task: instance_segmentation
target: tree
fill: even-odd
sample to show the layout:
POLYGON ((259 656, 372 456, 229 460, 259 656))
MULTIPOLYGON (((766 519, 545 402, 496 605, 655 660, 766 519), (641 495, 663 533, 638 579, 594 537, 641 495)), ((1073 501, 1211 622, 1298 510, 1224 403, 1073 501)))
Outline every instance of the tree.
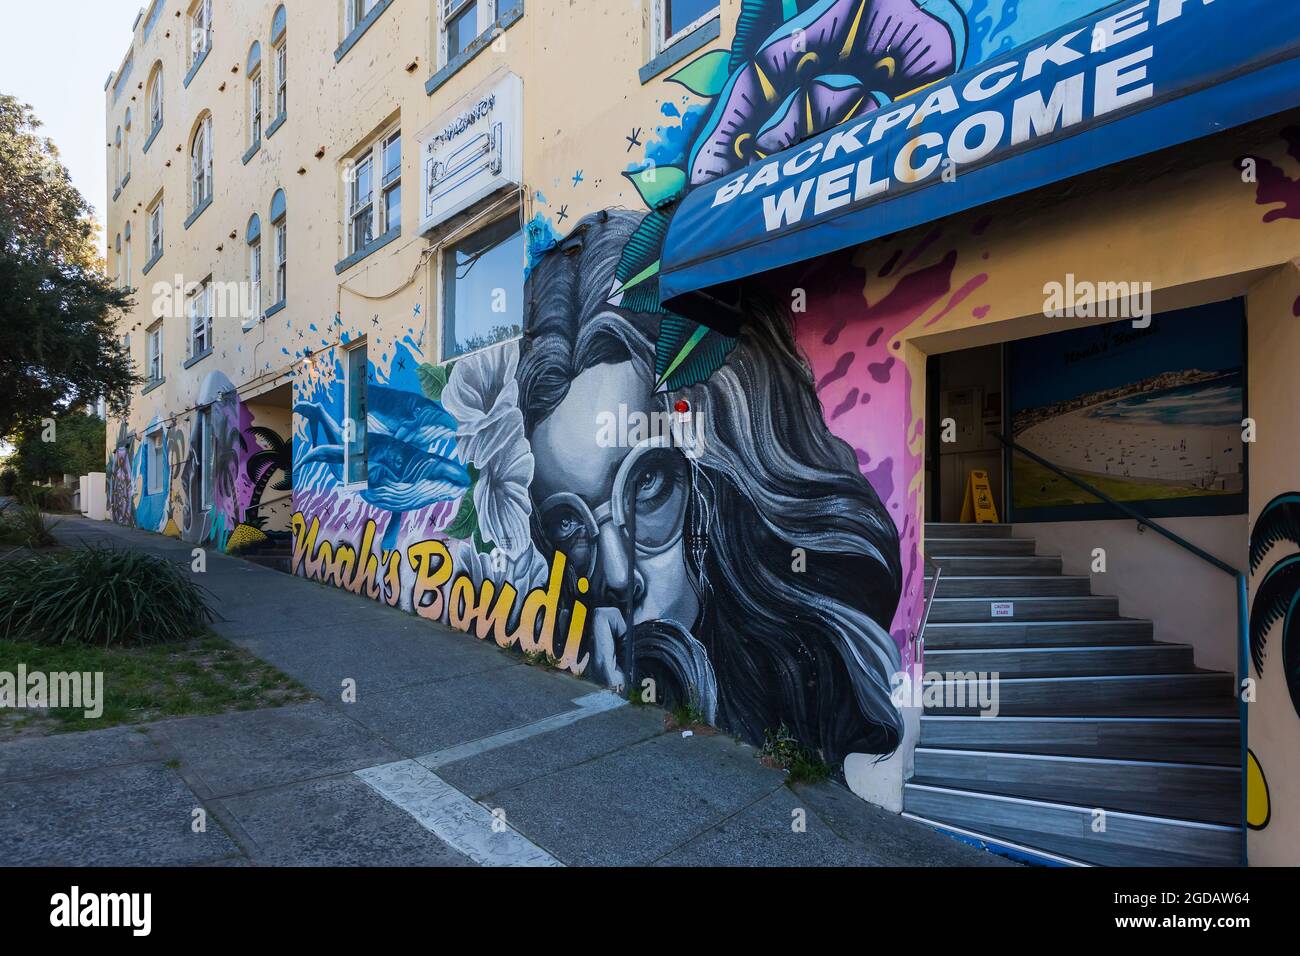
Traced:
POLYGON ((132 307, 130 290, 117 289, 103 270, 95 249, 96 229, 89 204, 74 186, 51 141, 37 134, 40 124, 28 106, 0 93, 0 436, 9 436, 45 418, 56 418, 102 397, 117 414, 126 411, 137 379, 132 373, 129 354, 117 336, 115 323, 118 312, 132 307))
POLYGON ((106 423, 96 416, 79 411, 70 413, 54 420, 52 427, 38 421, 22 426, 15 436, 15 452, 5 465, 14 469, 24 483, 40 483, 50 479, 61 479, 64 474, 77 476, 105 470, 106 423))

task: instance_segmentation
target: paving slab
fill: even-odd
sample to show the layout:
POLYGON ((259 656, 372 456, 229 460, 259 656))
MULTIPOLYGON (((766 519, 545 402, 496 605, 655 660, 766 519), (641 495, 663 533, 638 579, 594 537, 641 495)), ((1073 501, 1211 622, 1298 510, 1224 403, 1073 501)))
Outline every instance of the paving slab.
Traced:
POLYGON ((240 848, 209 813, 206 832, 193 832, 193 811, 203 805, 176 771, 160 763, 148 763, 0 784, 0 866, 162 866, 208 864, 240 854, 240 848))
POLYGON ((471 860, 446 845, 411 816, 383 798, 351 773, 225 798, 218 804, 237 821, 251 843, 248 850, 257 865, 362 866, 470 866, 471 860))
POLYGON ((287 672, 323 698, 339 700, 344 678, 355 680, 359 696, 364 697, 422 683, 431 683, 520 665, 519 659, 482 645, 467 635, 452 634, 433 626, 375 626, 374 620, 362 619, 335 623, 331 621, 320 626, 232 635, 230 639, 248 651, 287 672))
POLYGON ((489 795, 481 802, 505 810, 508 822, 568 865, 646 865, 784 786, 781 773, 761 767, 751 749, 728 738, 667 734, 489 795))
POLYGON ((591 684, 520 664, 515 666, 378 693, 359 694, 357 703, 346 705, 348 715, 412 757, 475 740, 576 708, 573 700, 593 691, 591 684))
POLYGON ((150 732, 159 735, 184 763, 185 771, 203 785, 203 797, 217 797, 336 774, 398 759, 400 754, 335 709, 319 701, 285 707, 171 721, 153 725, 150 732))
POLYGON ((872 865, 895 866, 1002 866, 1017 865, 1008 860, 940 833, 932 828, 866 803, 841 786, 820 785, 815 787, 796 787, 797 795, 821 820, 841 837, 866 849, 874 860, 872 865))
POLYGON ((0 745, 0 784, 21 779, 89 770, 101 767, 153 761, 161 762, 165 759, 149 736, 141 728, 124 726, 102 730, 14 740, 0 745))
POLYGON ((469 758, 437 766, 437 773, 449 783, 478 800, 496 791, 503 790, 655 737, 664 734, 663 712, 656 709, 624 706, 617 709, 586 717, 572 726, 481 753, 469 758))

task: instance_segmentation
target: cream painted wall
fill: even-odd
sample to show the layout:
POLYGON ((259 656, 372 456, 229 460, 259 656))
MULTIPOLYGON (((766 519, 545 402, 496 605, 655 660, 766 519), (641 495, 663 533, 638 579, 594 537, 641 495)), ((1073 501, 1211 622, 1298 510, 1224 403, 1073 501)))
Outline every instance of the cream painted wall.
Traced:
MULTIPOLYGON (((164 417, 194 407, 204 376, 219 369, 246 395, 289 375, 305 342, 296 333, 313 323, 322 328, 390 343, 413 326, 427 330, 425 357, 436 361, 437 311, 436 271, 426 262, 428 241, 417 234, 419 178, 416 133, 501 69, 521 75, 524 88, 524 219, 541 212, 565 231, 585 213, 613 206, 644 208, 635 189, 620 173, 645 156, 625 139, 636 128, 645 144, 665 121, 659 107, 664 100, 681 101, 686 91, 657 78, 642 86, 637 70, 650 59, 647 4, 525 0, 523 17, 430 96, 424 83, 436 69, 436 0, 396 0, 337 64, 333 53, 344 37, 342 0, 287 0, 288 120, 245 166, 249 94, 245 65, 252 42, 261 42, 265 97, 264 128, 271 124, 270 35, 275 0, 214 0, 212 51, 188 88, 184 88, 187 0, 164 0, 164 11, 147 42, 137 24, 130 92, 114 103, 110 86, 106 94, 106 144, 129 106, 134 114, 131 181, 108 211, 109 274, 118 266, 112 239, 131 221, 136 308, 122 320, 139 370, 144 368, 155 283, 244 280, 248 273, 245 229, 252 213, 261 215, 264 251, 263 302, 269 301, 271 275, 269 204, 277 187, 287 193, 289 265, 287 308, 247 333, 234 318, 218 319, 213 356, 183 370, 187 335, 184 318, 166 318, 165 385, 135 399, 128 424, 137 434, 156 414, 164 417), (336 277, 334 265, 344 258, 344 160, 372 135, 399 117, 403 134, 402 237, 336 277), (187 231, 189 144, 195 123, 205 110, 214 116, 215 201, 187 231), (146 83, 155 62, 162 62, 165 81, 164 125, 147 155, 140 152, 147 131, 146 83), (140 272, 147 259, 146 207, 161 190, 165 198, 165 255, 146 277, 140 272)), ((722 38, 730 41, 739 0, 724 0, 722 38)), ((117 422, 109 427, 109 449, 116 444, 117 422)), ((112 148, 105 153, 111 179, 112 148)))
MULTIPOLYGON (((1015 524, 1014 537, 1035 538, 1039 555, 1061 555, 1065 574, 1091 577, 1092 594, 1118 597, 1121 616, 1153 620, 1157 641, 1193 645, 1198 668, 1236 673, 1237 612, 1236 581, 1152 531, 1139 533, 1133 520, 1107 520, 1015 524), (1106 553, 1106 573, 1092 573, 1092 551, 1102 547, 1106 553)), ((1164 518, 1157 523, 1243 571, 1247 563, 1247 518, 1243 516, 1164 518)))
MULTIPOLYGON (((1250 409, 1258 428, 1258 439, 1251 449, 1250 508, 1253 517, 1279 493, 1300 490, 1300 443, 1296 439, 1300 408, 1300 381, 1296 368, 1300 352, 1300 320, 1295 316, 1300 298, 1300 263, 1292 263, 1278 269, 1254 289, 1248 303, 1250 409)), ((1300 733, 1300 715, 1287 690, 1282 659, 1282 628, 1280 622, 1270 630, 1262 675, 1250 674, 1257 682, 1256 701, 1249 706, 1250 746, 1267 781, 1271 814, 1267 827, 1250 833, 1249 848, 1252 865, 1296 865, 1300 855, 1300 760, 1297 756, 1300 733)), ((1252 580, 1251 595, 1271 565, 1297 549, 1285 541, 1271 549, 1252 580)))

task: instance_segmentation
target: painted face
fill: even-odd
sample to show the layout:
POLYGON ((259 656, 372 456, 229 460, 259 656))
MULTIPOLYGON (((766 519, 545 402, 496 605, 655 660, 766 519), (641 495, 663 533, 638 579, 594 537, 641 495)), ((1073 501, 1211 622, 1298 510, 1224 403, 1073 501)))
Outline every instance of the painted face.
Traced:
POLYGON ((689 465, 680 451, 653 443, 610 442, 610 430, 600 428, 600 416, 630 417, 655 411, 650 384, 629 361, 616 365, 598 365, 575 378, 564 401, 535 429, 531 440, 535 463, 533 496, 544 535, 554 548, 565 553, 577 574, 590 577, 594 605, 621 608, 632 598, 635 623, 666 618, 690 630, 700 612, 699 601, 685 559, 683 532, 689 488, 689 465))

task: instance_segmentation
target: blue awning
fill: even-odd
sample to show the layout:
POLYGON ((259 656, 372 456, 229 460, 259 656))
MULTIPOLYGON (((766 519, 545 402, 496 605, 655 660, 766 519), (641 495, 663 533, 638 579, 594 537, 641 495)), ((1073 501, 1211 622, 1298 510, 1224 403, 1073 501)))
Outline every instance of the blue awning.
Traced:
POLYGON ((868 114, 688 192, 675 212, 665 238, 660 275, 660 300, 666 307, 708 325, 734 332, 736 318, 719 315, 719 301, 733 301, 736 281, 795 262, 811 259, 1049 184, 1241 125, 1300 105, 1300 2, 1285 0, 1125 0, 868 114))

